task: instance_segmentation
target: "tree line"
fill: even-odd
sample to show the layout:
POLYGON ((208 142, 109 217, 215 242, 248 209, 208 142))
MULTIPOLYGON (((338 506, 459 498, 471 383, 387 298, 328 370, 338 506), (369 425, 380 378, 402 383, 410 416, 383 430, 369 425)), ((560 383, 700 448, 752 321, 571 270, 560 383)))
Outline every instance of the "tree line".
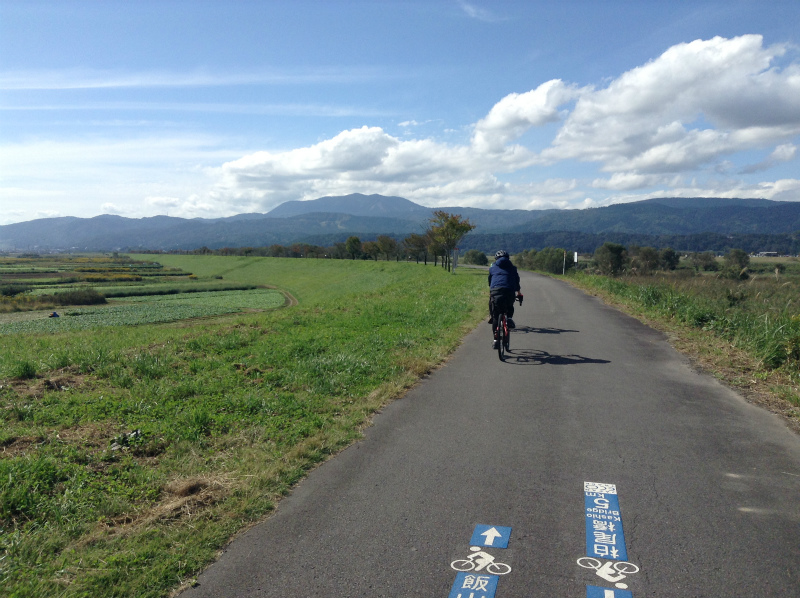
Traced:
POLYGON ((751 254, 766 251, 787 255, 800 255, 800 231, 792 234, 735 234, 705 233, 685 235, 652 235, 609 232, 605 233, 592 233, 561 231, 549 231, 536 233, 473 233, 466 236, 460 245, 465 249, 472 249, 492 253, 499 247, 503 247, 511 253, 518 253, 529 248, 568 247, 581 253, 591 253, 605 242, 610 242, 628 246, 649 246, 659 250, 671 247, 682 253, 712 252, 723 253, 737 248, 751 254))
POLYGON ((337 242, 330 246, 323 246, 305 243, 294 243, 290 245, 275 244, 261 247, 227 247, 212 249, 205 246, 194 250, 168 252, 201 255, 250 256, 300 258, 387 260, 415 260, 426 264, 430 261, 447 269, 451 269, 453 252, 463 237, 476 227, 469 220, 440 210, 434 212, 427 225, 420 233, 413 233, 404 238, 399 239, 390 235, 379 235, 373 239, 362 241, 360 237, 352 235, 343 242, 337 242))
MULTIPOLYGON (((688 266, 699 272, 720 272, 720 276, 735 279, 747 279, 750 256, 746 251, 738 248, 729 249, 723 256, 722 263, 717 258, 717 254, 712 251, 680 253, 671 248, 657 249, 653 247, 633 245, 627 246, 620 244, 607 242, 595 249, 588 261, 585 255, 580 267, 613 277, 620 274, 635 275, 647 275, 657 271, 671 271, 677 269, 683 255, 688 266)), ((546 247, 542 249, 527 249, 512 255, 512 262, 520 268, 558 274, 569 271, 576 266, 572 252, 559 247, 546 247)), ((465 254, 465 262, 484 266, 488 261, 485 254, 476 250, 468 250, 465 254)))
MULTIPOLYGON (((681 257, 679 253, 670 248, 658 250, 652 247, 629 246, 607 242, 596 249, 593 255, 593 265, 600 273, 613 276, 623 273, 631 275, 646 275, 658 270, 667 271, 674 270, 678 267, 681 257)), ((747 271, 750 261, 750 255, 740 248, 732 248, 725 253, 721 264, 717 259, 717 255, 714 251, 692 252, 685 255, 688 263, 695 271, 719 271, 722 277, 734 279, 748 279, 747 271)))

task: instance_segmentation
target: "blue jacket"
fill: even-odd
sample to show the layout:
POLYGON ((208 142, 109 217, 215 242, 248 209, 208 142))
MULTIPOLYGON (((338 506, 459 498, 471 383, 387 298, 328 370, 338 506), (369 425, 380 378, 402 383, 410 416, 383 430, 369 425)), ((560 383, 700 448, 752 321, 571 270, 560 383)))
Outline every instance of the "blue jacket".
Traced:
POLYGON ((501 257, 493 263, 489 270, 488 281, 490 289, 501 288, 506 288, 517 292, 521 290, 519 275, 517 269, 512 263, 509 258, 501 257))

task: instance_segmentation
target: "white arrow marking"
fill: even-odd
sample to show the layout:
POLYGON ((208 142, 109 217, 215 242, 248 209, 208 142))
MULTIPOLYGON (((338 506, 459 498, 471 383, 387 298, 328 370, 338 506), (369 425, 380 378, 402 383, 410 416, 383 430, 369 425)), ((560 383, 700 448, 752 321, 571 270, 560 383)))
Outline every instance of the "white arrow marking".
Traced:
POLYGON ((496 528, 492 527, 492 528, 482 533, 481 535, 486 536, 485 545, 492 546, 495 539, 503 536, 496 528))

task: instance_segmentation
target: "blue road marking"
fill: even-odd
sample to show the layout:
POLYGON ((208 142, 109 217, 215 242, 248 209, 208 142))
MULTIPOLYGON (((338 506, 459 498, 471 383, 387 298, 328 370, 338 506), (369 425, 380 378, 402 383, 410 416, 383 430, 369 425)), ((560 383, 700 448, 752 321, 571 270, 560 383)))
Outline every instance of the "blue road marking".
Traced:
POLYGON ((476 526, 470 541, 470 546, 484 546, 498 548, 507 548, 509 543, 512 527, 481 525, 476 526))
POLYGON ((615 485, 585 482, 585 511, 587 556, 612 560, 627 561, 627 553, 619 502, 615 485))
POLYGON ((448 598, 494 598, 496 591, 499 577, 495 575, 483 575, 467 572, 460 572, 457 575, 448 598))
POLYGON ((587 586, 587 591, 586 598, 633 598, 632 592, 625 590, 612 589, 593 586, 587 586))

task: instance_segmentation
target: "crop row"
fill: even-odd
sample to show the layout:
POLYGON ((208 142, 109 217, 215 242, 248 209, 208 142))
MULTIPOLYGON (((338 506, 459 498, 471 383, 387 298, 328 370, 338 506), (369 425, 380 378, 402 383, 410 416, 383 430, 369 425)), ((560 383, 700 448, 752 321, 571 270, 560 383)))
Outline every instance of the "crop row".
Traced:
POLYGON ((284 296, 279 292, 274 290, 258 289, 243 291, 218 291, 194 293, 185 293, 169 295, 128 297, 123 300, 127 303, 144 303, 177 304, 212 307, 219 306, 229 307, 234 306, 239 309, 268 309, 278 307, 284 304, 284 296))
POLYGON ((183 295, 151 296, 128 298, 126 302, 104 307, 71 308, 61 314, 59 318, 47 317, 43 312, 40 318, 0 322, 0 334, 41 333, 51 333, 112 326, 121 326, 164 323, 193 318, 214 316, 237 312, 247 309, 268 309, 283 306, 284 298, 280 292, 269 290, 256 290, 254 291, 235 291, 194 294, 190 296, 183 295))

